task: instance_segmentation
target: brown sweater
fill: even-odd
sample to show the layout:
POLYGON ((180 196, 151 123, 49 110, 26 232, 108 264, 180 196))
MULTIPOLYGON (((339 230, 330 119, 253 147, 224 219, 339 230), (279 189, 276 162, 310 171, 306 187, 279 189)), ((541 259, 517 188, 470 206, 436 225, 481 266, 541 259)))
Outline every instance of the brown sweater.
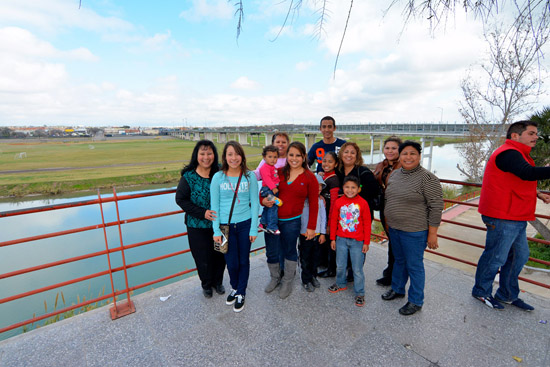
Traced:
POLYGON ((384 210, 387 223, 391 228, 408 232, 415 232, 427 230, 428 226, 439 227, 441 220, 442 212, 444 205, 443 201, 441 184, 436 176, 419 165, 419 166, 411 170, 406 170, 402 168, 395 170, 389 179, 385 194, 385 206, 384 210))

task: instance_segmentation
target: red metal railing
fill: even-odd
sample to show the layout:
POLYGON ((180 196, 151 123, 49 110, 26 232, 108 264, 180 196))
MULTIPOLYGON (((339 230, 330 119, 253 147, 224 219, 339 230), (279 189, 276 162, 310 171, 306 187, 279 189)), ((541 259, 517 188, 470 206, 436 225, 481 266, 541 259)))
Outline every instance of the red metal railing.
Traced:
MULTIPOLYGON (((168 190, 160 190, 142 194, 118 195, 113 189, 113 197, 104 198, 98 193, 98 199, 10 211, 0 213, 0 218, 22 216, 30 214, 93 205, 98 205, 101 212, 102 223, 93 225, 37 235, 0 242, 0 249, 10 246, 38 240, 65 236, 71 234, 100 229, 104 229, 105 250, 59 260, 0 274, 0 280, 62 265, 120 252, 122 256, 122 266, 112 267, 109 255, 107 259, 107 269, 105 270, 13 295, 0 299, 0 304, 6 303, 65 286, 108 275, 110 279, 111 291, 106 294, 80 302, 76 304, 0 328, 0 334, 26 325, 49 319, 55 316, 107 300, 112 299, 114 304, 110 309, 112 320, 136 311, 131 298, 131 292, 193 272, 196 268, 189 269, 133 286, 129 286, 127 270, 158 261, 188 253, 189 249, 182 250, 136 262, 127 264, 124 255, 125 251, 151 244, 185 236, 187 232, 161 237, 150 240, 123 245, 122 225, 132 223, 184 213, 180 210, 126 219, 121 219, 118 207, 118 202, 128 200, 176 193, 174 189, 168 190), (111 222, 105 222, 103 212, 103 203, 114 202, 116 206, 117 221, 111 222), (117 225, 119 233, 120 246, 116 248, 109 248, 106 229, 117 225), (125 287, 123 290, 115 290, 113 274, 123 271, 125 287), (117 296, 125 295, 127 299, 117 304, 117 296)), ((265 248, 261 247, 250 251, 255 252, 265 248)))
MULTIPOLYGON (((0 299, 0 304, 6 303, 72 284, 108 275, 110 279, 111 290, 106 294, 80 302, 76 304, 18 322, 0 329, 0 334, 29 324, 33 324, 73 310, 79 309, 92 304, 112 299, 115 305, 111 308, 111 317, 115 319, 136 310, 131 301, 131 292, 193 272, 195 268, 182 271, 156 279, 152 279, 137 285, 129 286, 127 270, 173 257, 189 253, 189 249, 182 250, 132 263, 127 263, 124 257, 121 266, 112 267, 109 254, 118 253, 123 254, 127 251, 147 245, 185 236, 185 232, 129 244, 123 244, 122 231, 125 224, 133 223, 180 214, 181 210, 174 211, 125 219, 121 219, 117 204, 122 201, 164 195, 173 195, 175 190, 169 189, 140 194, 117 195, 115 191, 112 197, 102 197, 98 194, 97 199, 4 212, 0 213, 0 218, 23 216, 28 214, 94 205, 98 205, 102 213, 102 223, 93 225, 9 240, 0 242, 0 249, 42 239, 61 237, 66 235, 100 229, 104 230, 105 250, 80 255, 0 274, 0 280, 80 261, 106 255, 107 260, 106 269, 101 271, 41 287, 0 299), (106 222, 103 215, 103 204, 111 202, 115 203, 117 210, 117 221, 106 222), (115 248, 109 248, 106 229, 115 225, 118 229, 120 246, 115 248), (113 275, 120 272, 124 274, 125 289, 115 290, 113 275), (124 300, 117 305, 118 296, 126 296, 124 300)), ((464 205, 477 208, 477 204, 463 201, 473 198, 476 194, 471 194, 455 199, 445 199, 446 205, 464 205)), ((475 263, 439 252, 427 250, 427 252, 476 267, 475 263)), ((439 237, 470 246, 483 248, 483 245, 439 234, 439 237)), ((461 226, 477 230, 486 231, 485 227, 472 225, 451 220, 443 220, 448 224, 461 226)), ((477 187, 481 185, 449 180, 441 180, 442 183, 477 187)), ((550 285, 524 278, 519 279, 550 290, 550 285)), ((550 262, 530 258, 530 260, 549 266, 550 262)), ((550 241, 528 238, 537 242, 550 245, 550 241)), ((378 238, 385 238, 384 234, 373 234, 378 238)), ((536 215, 540 218, 550 219, 550 216, 536 215)), ((252 251, 260 251, 263 247, 252 251)))
MULTIPOLYGON (((461 205, 478 208, 478 204, 465 201, 478 197, 480 193, 480 189, 459 196, 454 199, 444 199, 445 205, 444 210, 448 209, 455 205, 461 205)), ((478 264, 462 259, 437 251, 426 249, 425 251, 431 254, 446 258, 476 267, 478 264)), ((475 243, 470 241, 466 241, 459 238, 455 238, 438 233, 438 237, 444 239, 469 246, 483 249, 484 245, 475 243)), ((442 219, 442 222, 482 231, 487 231, 486 227, 469 224, 446 219, 442 219)), ((481 188, 481 184, 450 180, 440 179, 441 183, 481 188)), ((550 284, 547 284, 523 277, 519 277, 520 280, 545 288, 550 289, 550 284)), ((527 237, 528 240, 546 245, 550 245, 550 241, 543 240, 531 237, 527 237)), ((548 266, 550 266, 550 261, 546 261, 530 257, 529 258, 530 261, 548 266)), ((384 233, 372 234, 377 239, 387 239, 384 233)), ((535 214, 536 217, 542 219, 550 219, 550 216, 539 214, 535 214)))

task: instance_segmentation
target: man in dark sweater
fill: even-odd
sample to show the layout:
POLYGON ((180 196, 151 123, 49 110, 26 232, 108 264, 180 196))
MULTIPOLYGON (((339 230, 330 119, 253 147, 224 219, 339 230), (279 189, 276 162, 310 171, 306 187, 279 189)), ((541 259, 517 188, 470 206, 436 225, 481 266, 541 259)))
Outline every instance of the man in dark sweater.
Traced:
POLYGON ((550 195, 537 191, 537 180, 550 179, 550 167, 535 167, 534 161, 529 155, 537 140, 537 123, 530 121, 518 121, 509 126, 506 142, 492 154, 485 169, 478 211, 482 214, 482 219, 487 227, 487 234, 485 248, 478 262, 472 295, 490 307, 496 309, 504 309, 502 303, 511 304, 525 311, 531 311, 535 308, 518 298, 519 288, 518 277, 529 256, 529 249, 526 237, 527 221, 535 220, 536 198, 542 199, 546 204, 550 203, 550 195), (493 298, 492 291, 493 281, 500 268, 499 288, 493 298))
POLYGON ((308 153, 308 165, 311 167, 316 161, 317 163, 316 173, 323 172, 322 165, 322 161, 326 153, 332 151, 336 152, 338 154, 339 149, 345 142, 345 140, 334 137, 334 132, 336 129, 335 120, 330 116, 324 116, 320 122, 320 130, 323 135, 323 139, 312 145, 308 153))

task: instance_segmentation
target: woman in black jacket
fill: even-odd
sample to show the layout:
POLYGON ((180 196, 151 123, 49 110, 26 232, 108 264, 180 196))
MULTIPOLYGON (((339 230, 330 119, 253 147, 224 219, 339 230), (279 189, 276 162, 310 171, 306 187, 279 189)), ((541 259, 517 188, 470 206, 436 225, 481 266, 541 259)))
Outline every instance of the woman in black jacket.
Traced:
POLYGON ((213 294, 213 287, 217 294, 224 294, 223 275, 225 268, 225 262, 224 255, 214 250, 212 222, 217 213, 210 209, 210 186, 212 177, 219 169, 218 153, 214 144, 208 140, 201 140, 195 145, 190 162, 181 172, 181 178, 176 191, 176 202, 185 212, 185 223, 187 227, 189 247, 195 262, 205 298, 211 298, 213 294))

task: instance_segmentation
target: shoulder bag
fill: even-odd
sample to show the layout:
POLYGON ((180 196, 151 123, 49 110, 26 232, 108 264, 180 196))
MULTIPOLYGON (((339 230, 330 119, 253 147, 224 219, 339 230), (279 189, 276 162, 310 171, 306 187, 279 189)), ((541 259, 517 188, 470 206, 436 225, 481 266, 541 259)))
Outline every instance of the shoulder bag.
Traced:
POLYGON ((227 224, 220 224, 220 230, 222 234, 222 243, 220 244, 214 241, 214 250, 224 254, 226 254, 228 250, 229 226, 231 220, 234 207, 237 196, 238 191, 242 177, 242 173, 241 171, 234 194, 232 203, 227 224))

